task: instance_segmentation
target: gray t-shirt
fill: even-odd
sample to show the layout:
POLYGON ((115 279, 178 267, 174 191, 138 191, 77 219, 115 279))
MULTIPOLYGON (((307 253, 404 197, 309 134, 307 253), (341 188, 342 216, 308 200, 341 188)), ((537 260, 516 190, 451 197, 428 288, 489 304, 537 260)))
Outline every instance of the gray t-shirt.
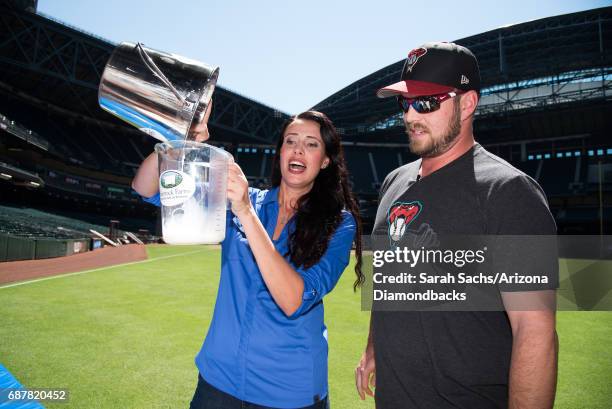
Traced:
MULTIPOLYGON (((376 400, 378 409, 442 408, 508 408, 508 379, 513 335, 505 311, 429 312, 375 312, 371 313, 377 372, 376 400)), ((396 169, 387 176, 381 188, 381 198, 372 235, 388 235, 391 245, 406 246, 415 245, 404 241, 419 237, 423 245, 440 235, 556 235, 555 222, 549 210, 544 192, 532 178, 477 144, 459 158, 433 173, 419 180, 418 175, 421 159, 396 169)))

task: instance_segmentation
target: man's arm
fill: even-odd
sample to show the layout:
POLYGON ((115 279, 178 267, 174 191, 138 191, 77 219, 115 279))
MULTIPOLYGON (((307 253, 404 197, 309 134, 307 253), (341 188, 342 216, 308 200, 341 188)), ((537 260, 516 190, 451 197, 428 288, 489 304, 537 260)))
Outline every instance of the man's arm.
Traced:
POLYGON ((502 292, 502 297, 512 329, 513 341, 509 381, 509 409, 548 409, 553 407, 556 387, 557 371, 558 340, 555 328, 555 314, 554 303, 555 291, 517 292, 502 292))
POLYGON ((372 330, 372 319, 371 317, 369 331, 366 348, 355 370, 356 388, 361 399, 364 400, 366 394, 370 396, 374 396, 374 392, 369 387, 375 388, 376 384, 375 375, 375 367, 374 346, 372 330))

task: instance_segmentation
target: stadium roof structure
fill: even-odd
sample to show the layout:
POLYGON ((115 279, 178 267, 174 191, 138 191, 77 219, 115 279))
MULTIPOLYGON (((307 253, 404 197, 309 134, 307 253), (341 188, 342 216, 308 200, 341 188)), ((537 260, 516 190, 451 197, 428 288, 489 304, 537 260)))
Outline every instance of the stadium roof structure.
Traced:
MULTIPOLYGON (((101 74, 115 46, 112 42, 70 26, 43 15, 33 13, 36 7, 36 1, 0 0, 0 94, 9 95, 80 120, 92 122, 105 128, 120 129, 124 132, 132 132, 131 128, 102 110, 98 104, 98 86, 101 74)), ((215 108, 209 123, 218 141, 269 144, 273 143, 282 124, 289 115, 218 86, 215 92, 215 108)))
MULTIPOLYGON (((500 143, 500 132, 507 134, 501 140, 507 140, 520 133, 522 139, 601 133, 609 127, 612 71, 612 6, 508 26, 455 41, 470 48, 479 59, 483 88, 475 125, 481 142, 488 131, 500 143), (515 116, 512 127, 502 120, 509 116, 515 116), (574 109, 580 103, 582 110, 574 109)), ((116 131, 140 133, 100 109, 96 98, 100 75, 115 45, 109 41, 32 11, 36 8, 36 0, 0 0, 0 95, 4 94, 70 117, 116 131)), ((314 108, 325 112, 342 132, 345 141, 404 142, 402 121, 393 98, 379 99, 374 96, 378 88, 398 80, 403 64, 401 60, 360 79, 317 104, 314 108)), ((216 140, 222 142, 271 145, 274 141, 280 127, 289 115, 218 86, 215 95, 215 107, 210 122, 216 140)), ((408 48, 417 44, 405 44, 408 48)))
MULTIPOLYGON (((604 104, 609 112, 611 104, 606 104, 612 96, 612 6, 552 17, 504 27, 454 41, 471 49, 478 58, 482 77, 482 96, 477 114, 481 118, 515 114, 519 111, 534 111, 552 108, 562 116, 563 106, 589 101, 593 104, 604 104)), ((378 99, 375 95, 376 90, 399 80, 404 59, 385 67, 349 85, 315 105, 314 109, 324 111, 345 134, 344 138, 355 141, 368 139, 368 135, 387 129, 399 129, 403 124, 394 98, 378 99)), ((602 122, 601 115, 592 119, 588 115, 577 122, 602 122)), ((566 134, 568 129, 550 129, 549 134, 566 134)), ((487 128, 496 121, 490 120, 488 125, 482 120, 475 123, 487 128)), ((407 50, 418 45, 406 43, 407 50)), ((556 117, 548 126, 555 128, 556 117)), ((598 128, 601 132, 606 126, 602 123, 598 128)))

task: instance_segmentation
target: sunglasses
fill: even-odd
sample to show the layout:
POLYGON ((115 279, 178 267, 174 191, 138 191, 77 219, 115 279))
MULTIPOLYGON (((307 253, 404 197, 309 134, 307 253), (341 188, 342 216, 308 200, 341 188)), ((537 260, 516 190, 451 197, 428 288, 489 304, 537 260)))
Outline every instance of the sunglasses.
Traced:
POLYGON ((443 102, 456 96, 463 92, 450 92, 442 94, 426 96, 422 96, 414 98, 408 98, 401 95, 397 95, 397 101, 400 108, 405 114, 409 109, 412 106, 415 111, 419 113, 429 113, 438 110, 443 102))

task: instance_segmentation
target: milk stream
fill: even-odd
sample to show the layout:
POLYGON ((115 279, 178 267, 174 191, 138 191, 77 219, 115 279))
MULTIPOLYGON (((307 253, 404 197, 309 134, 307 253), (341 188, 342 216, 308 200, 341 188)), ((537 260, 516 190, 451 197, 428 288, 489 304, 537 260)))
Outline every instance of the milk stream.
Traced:
POLYGON ((224 217, 224 212, 220 208, 222 215, 217 215, 218 211, 212 212, 208 211, 204 208, 203 204, 194 198, 191 198, 181 206, 172 210, 173 214, 163 218, 162 225, 164 241, 168 244, 211 244, 221 242, 224 238, 224 229, 215 228, 219 221, 220 217, 224 217))

